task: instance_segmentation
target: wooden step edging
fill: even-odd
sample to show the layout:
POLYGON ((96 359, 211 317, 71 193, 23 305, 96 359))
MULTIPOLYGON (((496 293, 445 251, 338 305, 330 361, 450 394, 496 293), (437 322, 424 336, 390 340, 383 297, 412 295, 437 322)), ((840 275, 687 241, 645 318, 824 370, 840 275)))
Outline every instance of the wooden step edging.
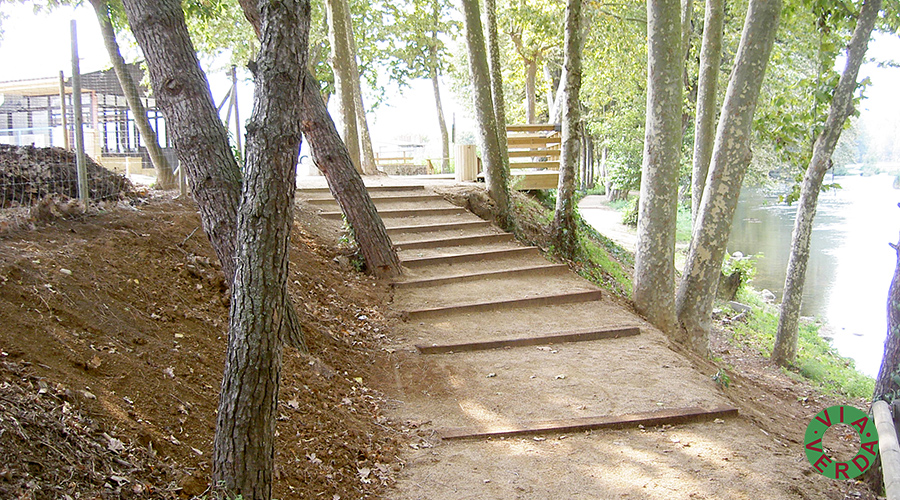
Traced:
MULTIPOLYGON (((437 215, 460 215, 470 213, 464 209, 456 207, 450 207, 446 208, 410 209, 393 209, 377 210, 378 214, 383 218, 390 218, 437 215)), ((341 219, 344 214, 340 211, 330 211, 328 212, 320 212, 320 216, 327 219, 341 219)))
POLYGON ((467 253, 448 255, 429 257, 424 257, 405 259, 401 258, 401 265, 411 268, 422 267, 432 265, 464 263, 474 261, 496 259, 509 256, 518 257, 531 254, 540 255, 540 250, 536 247, 518 247, 507 249, 495 250, 467 253))
POLYGON ((445 230, 472 229, 491 227, 490 221, 471 221, 421 225, 409 226, 401 226, 386 228, 388 235, 394 235, 398 233, 412 233, 429 232, 445 230))
POLYGON ((413 241, 395 244, 397 251, 405 250, 428 249, 449 246, 498 243, 513 241, 514 235, 507 233, 496 233, 494 234, 446 238, 429 240, 413 241))
POLYGON ((640 329, 636 327, 629 327, 609 330, 591 330, 533 337, 455 344, 433 345, 428 346, 420 345, 415 346, 419 353, 424 355, 431 354, 442 354, 486 350, 511 347, 517 347, 578 342, 613 339, 635 336, 640 334, 640 329))
POLYGON ((549 272, 557 272, 568 271, 568 266, 564 264, 548 264, 543 265, 503 270, 482 272, 435 278, 420 279, 405 281, 398 281, 391 284, 395 288, 413 288, 449 284, 467 281, 473 281, 488 278, 506 277, 515 276, 523 274, 543 274, 549 272))
POLYGON ((532 434, 549 433, 567 433, 601 429, 672 424, 705 421, 720 418, 738 416, 738 409, 728 406, 721 406, 712 410, 707 410, 697 407, 687 407, 609 416, 593 416, 564 419, 526 422, 489 427, 479 426, 437 429, 436 434, 444 440, 455 440, 471 438, 505 437, 532 434))
POLYGON ((452 313, 468 313, 504 310, 517 307, 532 307, 589 302, 599 300, 602 292, 598 290, 585 291, 551 295, 467 304, 412 310, 406 312, 409 319, 415 320, 452 313))

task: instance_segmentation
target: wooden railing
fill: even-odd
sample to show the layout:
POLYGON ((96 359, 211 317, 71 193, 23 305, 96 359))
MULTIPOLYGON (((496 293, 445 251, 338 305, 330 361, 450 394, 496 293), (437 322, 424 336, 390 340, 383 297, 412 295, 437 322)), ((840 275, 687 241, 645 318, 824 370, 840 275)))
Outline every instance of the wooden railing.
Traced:
POLYGON ((557 187, 559 174, 561 141, 560 126, 556 124, 515 124, 507 126, 507 143, 510 162, 511 187, 520 190, 552 189, 557 187))

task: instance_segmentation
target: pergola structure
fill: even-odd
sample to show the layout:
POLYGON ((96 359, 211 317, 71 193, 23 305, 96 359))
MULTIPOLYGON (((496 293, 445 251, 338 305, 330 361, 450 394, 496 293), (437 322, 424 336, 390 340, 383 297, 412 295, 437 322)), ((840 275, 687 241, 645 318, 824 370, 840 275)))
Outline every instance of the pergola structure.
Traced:
MULTIPOLYGON (((109 169, 134 173, 152 168, 134 119, 114 72, 110 69, 81 75, 82 107, 86 153, 109 169)), ((73 114, 71 77, 60 83, 59 77, 0 82, 0 144, 69 147, 75 143, 72 139, 73 114)), ((151 124, 164 148, 169 148, 164 119, 156 107, 155 100, 147 95, 146 88, 141 87, 143 100, 151 124)), ((135 82, 139 82, 144 76, 139 64, 130 64, 129 70, 135 82)))

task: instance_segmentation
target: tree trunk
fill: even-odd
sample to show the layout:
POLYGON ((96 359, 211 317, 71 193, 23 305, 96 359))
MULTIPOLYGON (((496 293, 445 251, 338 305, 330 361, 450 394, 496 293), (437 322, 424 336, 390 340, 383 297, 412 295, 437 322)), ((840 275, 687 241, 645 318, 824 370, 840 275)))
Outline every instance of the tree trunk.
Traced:
POLYGON ((157 101, 166 118, 167 133, 187 174, 192 193, 199 206, 204 228, 218 256, 229 285, 234 275, 234 256, 236 249, 235 228, 242 181, 240 170, 229 145, 225 129, 220 120, 211 96, 207 79, 201 68, 187 30, 180 2, 176 0, 124 0, 124 5, 132 31, 147 60, 150 78, 157 101))
POLYGON ((435 102, 437 113, 437 117, 441 138, 442 151, 441 166, 441 173, 449 172, 449 159, 450 155, 449 142, 449 136, 444 115, 441 98, 438 74, 436 69, 432 67, 431 74, 431 78, 433 86, 435 102))
POLYGON ((493 110, 496 126, 494 131, 497 136, 498 149, 500 161, 490 173, 489 190, 492 198, 497 205, 498 215, 498 223, 503 229, 508 231, 512 229, 512 216, 510 211, 509 178, 509 163, 506 128, 505 108, 499 47, 499 38, 497 26, 495 0, 484 0, 484 28, 486 36, 488 51, 488 64, 489 68, 493 110))
POLYGON ((580 93, 582 76, 581 45, 582 30, 581 25, 582 0, 568 0, 565 21, 565 34, 564 38, 566 75, 565 88, 566 95, 562 126, 562 141, 560 157, 561 161, 554 218, 551 230, 551 237, 560 254, 570 258, 574 256, 577 246, 577 235, 574 212, 575 212, 574 199, 576 170, 579 164, 581 139, 580 93))
MULTIPOLYGON (((323 173, 331 191, 352 229, 355 238, 370 272, 379 277, 391 277, 401 274, 400 262, 396 252, 358 171, 354 168, 347 149, 340 137, 319 90, 319 83, 307 67, 302 92, 302 108, 301 129, 310 145, 314 162, 323 173)), ((260 17, 255 0, 239 0, 244 15, 260 36, 260 17)))
MULTIPOLYGON (((177 0, 126 0, 123 4, 133 33, 147 61, 152 86, 168 127, 167 133, 186 172, 193 196, 199 207, 202 224, 220 262, 227 284, 232 285, 235 269, 234 257, 237 245, 236 232, 237 215, 242 180, 241 173, 228 142, 226 131, 215 108, 206 77, 201 68, 191 41, 180 4, 177 0)), ((294 308, 289 308, 284 316, 290 344, 301 351, 307 350, 298 317, 294 308)))
POLYGON ((680 0, 650 0, 647 4, 648 26, 648 71, 647 112, 638 218, 638 227, 633 296, 636 309, 661 330, 671 334, 675 328, 675 312, 674 303, 675 281, 674 259, 677 206, 677 178, 680 162, 683 55, 682 48, 680 0))
POLYGON ((360 159, 359 138, 355 108, 355 96, 351 70, 351 52, 346 27, 349 22, 349 13, 345 11, 343 0, 326 0, 329 42, 332 50, 332 66, 334 77, 335 95, 338 103, 340 120, 342 131, 342 137, 354 166, 362 174, 360 159))
POLYGON ((526 72, 525 83, 526 115, 526 123, 531 124, 536 123, 536 80, 538 69, 538 63, 534 59, 525 61, 525 68, 526 72))
POLYGON ((887 300, 887 309, 888 329, 884 347, 884 354, 875 385, 873 400, 879 400, 892 393, 897 394, 900 390, 900 385, 894 380, 894 376, 900 374, 900 241, 897 245, 891 244, 897 255, 897 261, 887 300))
POLYGON ((134 116, 135 125, 146 146, 151 162, 154 167, 157 178, 155 185, 157 189, 165 190, 174 189, 177 183, 172 168, 165 157, 159 144, 157 135, 151 126, 147 117, 147 112, 141 100, 140 93, 128 70, 116 39, 115 32, 110 19, 109 6, 106 0, 90 0, 96 14, 109 58, 121 87, 127 103, 134 116))
POLYGON ((752 120, 776 33, 782 0, 751 0, 719 122, 710 170, 692 238, 685 269, 676 300, 676 309, 681 327, 676 338, 698 353, 705 355, 708 351, 708 338, 711 311, 726 246, 744 175, 751 159, 750 140, 752 120))
POLYGON ((282 348, 286 333, 282 317, 291 307, 287 291, 290 236, 292 228, 297 156, 302 135, 300 131, 301 105, 299 95, 306 68, 310 7, 308 0, 284 0, 280 2, 260 2, 262 36, 255 70, 256 98, 253 114, 247 128, 247 157, 241 202, 237 218, 237 234, 241 242, 235 255, 235 271, 225 369, 218 409, 213 461, 214 484, 224 486, 227 495, 240 495, 246 499, 271 499, 274 464, 275 419, 282 361, 282 348))
POLYGON ((470 71, 476 116, 478 124, 477 134, 481 147, 488 190, 492 198, 498 205, 499 214, 498 221, 504 227, 508 221, 499 221, 504 215, 508 216, 508 193, 507 180, 504 175, 497 129, 498 128, 493 106, 493 100, 491 88, 491 78, 488 66, 486 49, 479 10, 478 0, 462 0, 466 30, 466 39, 468 47, 470 71))
POLYGON ((693 150, 693 160, 691 198, 692 221, 696 222, 709 168, 715 137, 715 126, 718 76, 721 62, 725 0, 706 0, 704 30, 700 58, 699 85, 695 126, 695 138, 693 150))
POLYGON ((359 174, 352 165, 349 153, 340 138, 319 92, 318 82, 312 74, 307 71, 302 98, 303 108, 302 131, 311 146, 312 159, 325 176, 331 191, 353 230, 354 236, 370 272, 379 277, 389 277, 399 275, 401 271, 399 259, 383 224, 359 174))
POLYGON ((356 121, 360 140, 361 166, 364 175, 379 175, 377 168, 363 100, 362 95, 362 83, 357 60, 357 45, 353 30, 348 0, 341 0, 346 16, 346 26, 345 31, 347 35, 350 52, 350 65, 351 75, 350 82, 353 86, 356 121))
POLYGON ((818 197, 824 177, 831 163, 831 158, 846 121, 853 109, 852 100, 856 89, 859 69, 864 59, 870 37, 883 0, 866 0, 862 6, 848 49, 846 66, 834 91, 828 115, 823 129, 815 143, 811 160, 804 177, 792 235, 791 252, 787 268, 782 304, 772 357, 772 361, 782 367, 793 363, 797 350, 798 324, 811 238, 818 197))

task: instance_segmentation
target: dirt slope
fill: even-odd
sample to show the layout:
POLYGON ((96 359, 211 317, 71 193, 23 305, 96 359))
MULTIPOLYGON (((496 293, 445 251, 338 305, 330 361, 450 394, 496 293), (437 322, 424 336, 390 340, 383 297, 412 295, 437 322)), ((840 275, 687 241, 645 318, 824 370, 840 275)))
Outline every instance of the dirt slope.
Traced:
MULTIPOLYGON (((72 220, 58 220, 37 229, 6 235, 0 244, 0 367, 0 396, 8 409, 14 401, 24 412, 44 417, 12 420, 12 415, 0 414, 0 455, 20 458, 0 466, 0 498, 130 498, 165 498, 201 494, 206 488, 227 328, 228 306, 224 283, 192 202, 181 202, 164 195, 128 208, 72 220), (50 432, 71 437, 71 446, 51 437, 50 432), (46 419, 56 420, 55 429, 40 429, 46 419), (72 464, 93 464, 89 473, 72 464)), ((380 410, 384 400, 367 386, 377 338, 384 335, 386 287, 352 270, 335 252, 339 227, 301 213, 295 227, 290 284, 315 358, 304 357, 291 350, 286 351, 278 426, 276 498, 363 498, 379 492, 398 464, 393 454, 398 434, 385 425, 380 410)))

